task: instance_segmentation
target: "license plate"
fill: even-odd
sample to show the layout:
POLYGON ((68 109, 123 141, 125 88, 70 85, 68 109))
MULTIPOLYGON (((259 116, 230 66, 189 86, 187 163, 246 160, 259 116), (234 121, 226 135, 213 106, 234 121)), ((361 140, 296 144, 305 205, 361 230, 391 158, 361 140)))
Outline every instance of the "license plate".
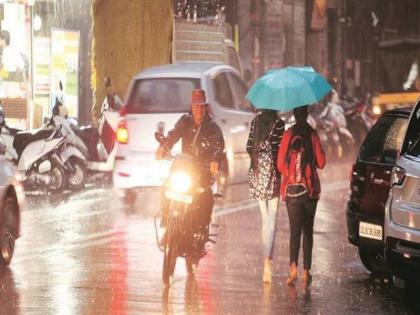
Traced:
POLYGON ((170 190, 166 190, 165 193, 165 197, 169 199, 185 203, 190 204, 192 203, 192 196, 179 193, 170 190))
POLYGON ((359 225, 359 236, 363 237, 382 241, 383 237, 383 230, 382 226, 368 223, 364 222, 360 222, 359 225))

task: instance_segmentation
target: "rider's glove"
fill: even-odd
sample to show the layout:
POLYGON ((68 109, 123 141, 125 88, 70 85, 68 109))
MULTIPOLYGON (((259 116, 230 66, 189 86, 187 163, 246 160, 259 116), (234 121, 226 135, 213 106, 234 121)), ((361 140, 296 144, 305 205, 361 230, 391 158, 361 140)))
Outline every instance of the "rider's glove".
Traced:
POLYGON ((159 147, 155 154, 155 159, 158 160, 163 159, 167 153, 167 151, 164 146, 163 148, 162 146, 160 147, 159 147))

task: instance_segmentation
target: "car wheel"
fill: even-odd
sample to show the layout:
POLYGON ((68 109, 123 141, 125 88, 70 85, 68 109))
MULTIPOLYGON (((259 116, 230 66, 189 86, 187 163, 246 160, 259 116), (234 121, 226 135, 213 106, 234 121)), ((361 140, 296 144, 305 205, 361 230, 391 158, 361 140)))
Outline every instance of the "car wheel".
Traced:
POLYGON ((384 255, 379 251, 370 250, 361 248, 359 248, 359 254, 361 261, 365 268, 369 270, 372 273, 379 273, 388 272, 389 270, 384 258, 384 255))
POLYGON ((15 240, 17 232, 17 225, 18 225, 16 213, 17 213, 18 209, 16 198, 9 196, 4 200, 4 203, 1 214, 2 214, 3 224, 1 227, 0 248, 0 265, 5 266, 9 265, 12 259, 14 251, 15 240))
POLYGON ((69 188, 73 191, 79 191, 84 188, 86 182, 87 174, 87 170, 86 166, 84 162, 78 159, 72 158, 69 162, 73 168, 73 171, 70 171, 68 176, 68 180, 69 188))

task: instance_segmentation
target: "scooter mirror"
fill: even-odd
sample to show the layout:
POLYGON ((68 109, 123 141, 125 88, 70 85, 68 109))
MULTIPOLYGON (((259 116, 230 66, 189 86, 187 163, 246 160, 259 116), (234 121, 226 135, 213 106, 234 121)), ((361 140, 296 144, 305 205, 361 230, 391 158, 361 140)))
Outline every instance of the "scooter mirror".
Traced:
POLYGON ((163 134, 159 132, 155 132, 154 134, 155 138, 160 144, 163 143, 164 138, 165 138, 163 134))
POLYGON ((104 81, 105 87, 109 88, 110 86, 111 88, 111 78, 109 76, 105 76, 104 81))
POLYGON ((59 82, 59 87, 60 91, 63 91, 63 85, 61 79, 59 82))

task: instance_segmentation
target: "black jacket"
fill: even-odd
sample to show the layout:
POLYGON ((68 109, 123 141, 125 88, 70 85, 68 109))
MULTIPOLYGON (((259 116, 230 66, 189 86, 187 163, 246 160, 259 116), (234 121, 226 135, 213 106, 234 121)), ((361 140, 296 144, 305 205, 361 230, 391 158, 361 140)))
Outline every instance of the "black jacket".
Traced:
POLYGON ((210 162, 215 161, 220 163, 224 160, 225 151, 224 140, 223 135, 219 127, 210 117, 206 117, 202 124, 194 146, 193 145, 198 129, 194 122, 191 114, 185 114, 177 122, 173 130, 169 131, 163 145, 169 152, 179 139, 182 139, 182 152, 195 156, 199 162, 199 166, 203 168, 206 173, 209 172, 210 162))

